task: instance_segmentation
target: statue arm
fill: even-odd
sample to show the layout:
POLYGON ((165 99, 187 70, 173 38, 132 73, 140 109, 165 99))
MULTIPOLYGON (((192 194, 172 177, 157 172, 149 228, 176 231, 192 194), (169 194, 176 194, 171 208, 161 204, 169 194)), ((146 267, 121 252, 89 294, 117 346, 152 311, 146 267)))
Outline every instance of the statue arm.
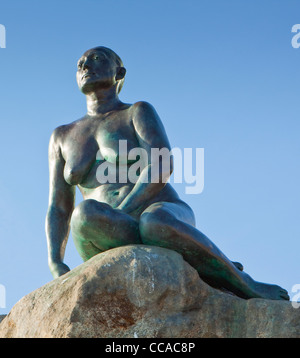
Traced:
POLYGON ((69 234, 71 214, 74 208, 75 194, 75 187, 68 184, 65 180, 63 174, 64 166, 65 162, 62 156, 61 150, 59 142, 60 126, 52 134, 49 145, 49 204, 46 219, 46 231, 48 250, 48 262, 50 270, 54 278, 55 278, 69 271, 68 266, 63 263, 64 254, 69 234))
POLYGON ((147 152, 148 163, 142 171, 138 179, 131 192, 127 195, 118 208, 126 212, 130 212, 133 211, 157 195, 163 188, 166 184, 173 170, 173 161, 170 155, 171 151, 170 145, 163 125, 155 109, 148 102, 138 102, 132 106, 134 106, 133 123, 138 141, 141 148, 147 152), (155 147, 157 151, 163 149, 169 154, 162 157, 154 156, 151 159, 151 150, 155 147))

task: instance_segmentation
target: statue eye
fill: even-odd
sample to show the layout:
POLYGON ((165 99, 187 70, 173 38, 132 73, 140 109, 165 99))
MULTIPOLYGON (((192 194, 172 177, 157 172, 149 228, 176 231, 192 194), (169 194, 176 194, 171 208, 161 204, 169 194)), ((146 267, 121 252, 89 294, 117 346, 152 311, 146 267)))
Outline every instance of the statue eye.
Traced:
POLYGON ((99 56, 98 55, 94 55, 93 59, 95 60, 99 60, 99 56))
POLYGON ((82 61, 78 63, 78 68, 81 68, 83 63, 82 62, 82 61))

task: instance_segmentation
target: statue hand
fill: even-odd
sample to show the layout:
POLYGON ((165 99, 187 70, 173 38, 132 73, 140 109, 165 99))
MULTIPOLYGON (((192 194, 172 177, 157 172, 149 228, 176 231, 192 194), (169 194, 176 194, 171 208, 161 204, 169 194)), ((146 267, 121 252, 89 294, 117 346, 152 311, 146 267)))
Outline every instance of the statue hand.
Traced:
POLYGON ((121 204, 115 208, 113 209, 120 211, 124 213, 127 213, 126 209, 125 211, 124 209, 121 204))
POLYGON ((70 269, 67 265, 62 262, 51 262, 49 265, 50 271, 54 279, 59 277, 70 271, 70 269))
POLYGON ((122 203, 117 207, 114 209, 117 210, 124 212, 123 213, 129 214, 139 209, 139 207, 133 207, 135 208, 123 206, 122 203))

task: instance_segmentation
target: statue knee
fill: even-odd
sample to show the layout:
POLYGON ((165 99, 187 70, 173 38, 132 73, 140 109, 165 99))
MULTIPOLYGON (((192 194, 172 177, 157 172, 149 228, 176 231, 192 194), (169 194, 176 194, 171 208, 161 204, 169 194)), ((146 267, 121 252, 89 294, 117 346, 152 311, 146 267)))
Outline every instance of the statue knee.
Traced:
POLYGON ((97 202, 92 199, 88 199, 83 201, 77 206, 76 206, 72 214, 71 221, 71 227, 72 233, 77 232, 81 232, 84 227, 86 227, 90 220, 90 218, 94 210, 94 207, 97 202))
POLYGON ((168 218, 169 214, 162 210, 157 210, 148 212, 144 212, 141 216, 139 226, 141 239, 144 244, 149 245, 154 245, 159 246, 163 239, 167 239, 169 234, 170 230, 168 230, 169 227, 168 222, 168 218))

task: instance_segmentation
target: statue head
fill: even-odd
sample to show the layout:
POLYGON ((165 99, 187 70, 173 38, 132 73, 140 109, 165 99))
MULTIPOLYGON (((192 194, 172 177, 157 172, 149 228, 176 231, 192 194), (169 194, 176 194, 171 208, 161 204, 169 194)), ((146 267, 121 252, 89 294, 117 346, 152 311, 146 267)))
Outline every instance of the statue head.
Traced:
POLYGON ((121 91, 125 78, 126 70, 120 57, 113 51, 107 47, 99 46, 86 51, 79 60, 78 64, 76 77, 79 88, 84 94, 87 94, 94 91, 98 88, 110 88, 115 87, 117 94, 121 91))

